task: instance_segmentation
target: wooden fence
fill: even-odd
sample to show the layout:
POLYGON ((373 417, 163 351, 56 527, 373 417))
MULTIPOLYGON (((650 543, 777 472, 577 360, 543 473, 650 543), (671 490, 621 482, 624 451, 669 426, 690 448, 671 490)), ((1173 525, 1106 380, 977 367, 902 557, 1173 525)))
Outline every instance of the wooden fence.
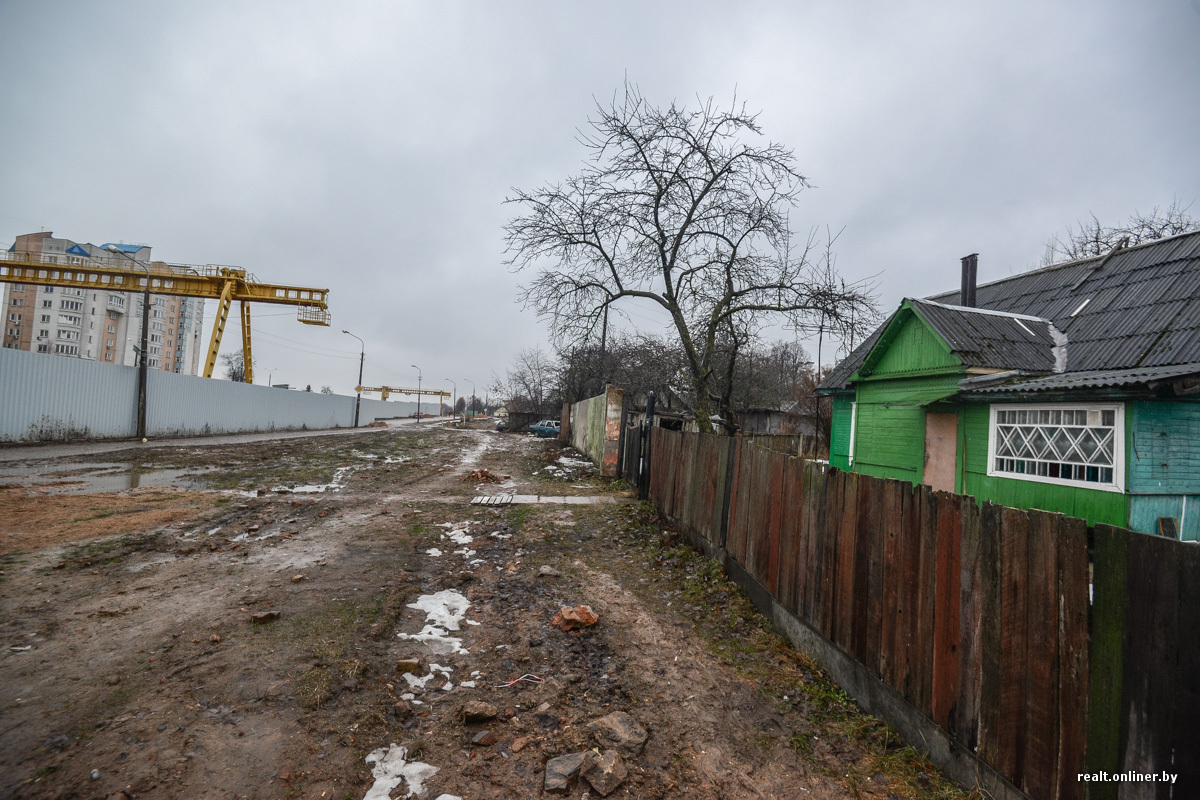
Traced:
POLYGON ((892 690, 966 752, 1031 798, 1200 797, 1200 735, 1193 730, 1200 717, 1200 547, 1105 526, 1094 531, 1094 607, 1089 588, 1089 531, 1084 521, 1040 511, 1021 511, 901 482, 849 473, 761 448, 735 438, 654 430, 650 496, 664 514, 749 574, 777 603, 892 690), (1081 773, 1178 773, 1178 781, 1083 782, 1081 773))

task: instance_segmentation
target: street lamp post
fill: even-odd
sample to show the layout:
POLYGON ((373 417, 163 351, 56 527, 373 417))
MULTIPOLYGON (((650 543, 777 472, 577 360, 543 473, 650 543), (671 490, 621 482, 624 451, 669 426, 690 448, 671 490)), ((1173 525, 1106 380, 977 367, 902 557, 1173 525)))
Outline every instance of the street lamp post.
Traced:
POLYGON ((138 261, 115 245, 110 245, 106 248, 109 252, 122 255, 144 270, 146 274, 143 297, 141 336, 141 346, 139 356, 137 421, 137 438, 146 440, 147 389, 148 379, 148 348, 150 301, 150 271, 147 265, 138 261))
POLYGON ((473 411, 473 406, 476 399, 475 394, 475 385, 472 381, 468 379, 464 379, 464 381, 471 384, 472 390, 471 398, 471 402, 468 408, 473 411))
POLYGON ((359 341, 361 346, 360 359, 360 368, 358 380, 356 387, 356 401, 354 419, 354 428, 359 427, 359 413, 361 398, 361 392, 363 373, 363 365, 365 358, 365 344, 361 338, 343 329, 342 333, 351 336, 359 341))
POLYGON ((452 383, 452 390, 451 416, 453 416, 456 403, 456 398, 457 394, 456 383, 453 379, 443 379, 452 383))
POLYGON ((421 388, 422 374, 421 369, 412 363, 411 367, 418 369, 418 399, 417 420, 417 424, 420 424, 421 414, 421 388))

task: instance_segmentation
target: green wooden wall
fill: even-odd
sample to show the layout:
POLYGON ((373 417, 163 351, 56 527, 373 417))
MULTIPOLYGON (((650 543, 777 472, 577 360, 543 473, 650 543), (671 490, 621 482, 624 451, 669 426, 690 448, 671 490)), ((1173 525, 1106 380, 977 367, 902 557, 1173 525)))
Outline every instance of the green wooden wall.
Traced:
POLYGON ((1178 400, 1138 401, 1127 404, 1127 422, 1130 432, 1126 463, 1130 501, 1128 528, 1148 533, 1157 533, 1159 517, 1174 517, 1182 540, 1200 540, 1200 400, 1178 400))
POLYGON ((854 472, 920 483, 923 478, 924 460, 925 410, 918 399, 942 396, 955 392, 960 374, 863 382, 857 385, 857 420, 854 449, 855 455, 854 472))
POLYGON ((987 475, 987 454, 990 418, 988 404, 966 404, 961 407, 959 419, 960 437, 964 450, 960 458, 963 493, 974 496, 981 501, 987 500, 1007 506, 1023 509, 1040 509, 1082 518, 1090 524, 1107 524, 1124 527, 1128 518, 1129 504, 1127 494, 1015 479, 991 477, 987 475))
POLYGON ((940 337, 910 310, 907 314, 894 320, 883 338, 891 340, 876 345, 871 354, 864 363, 863 372, 875 377, 910 376, 950 370, 962 371, 962 364, 940 337))

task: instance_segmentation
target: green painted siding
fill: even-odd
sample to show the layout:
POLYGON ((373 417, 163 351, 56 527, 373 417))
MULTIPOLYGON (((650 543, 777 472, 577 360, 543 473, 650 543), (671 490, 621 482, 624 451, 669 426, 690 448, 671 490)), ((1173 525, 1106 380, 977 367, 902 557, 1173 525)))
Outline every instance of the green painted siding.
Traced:
POLYGON ((1137 401, 1129 404, 1129 423, 1131 439, 1127 462, 1129 491, 1137 493, 1176 494, 1200 492, 1200 401, 1162 400, 1158 401, 1137 401))
POLYGON ((854 471, 880 477, 894 478, 915 483, 921 483, 923 466, 924 410, 918 405, 900 405, 864 404, 860 402, 857 413, 854 471))
POLYGON ((1182 540, 1200 540, 1200 401, 1192 400, 1135 401, 1128 405, 1129 445, 1127 452, 1127 484, 1131 493, 1128 527, 1147 533, 1157 533, 1159 517, 1174 517, 1182 540))
POLYGON ((1200 541, 1200 493, 1191 495, 1134 495, 1130 496, 1129 528, 1146 533, 1158 534, 1158 518, 1163 517, 1171 517, 1175 519, 1179 539, 1191 541, 1200 541))
POLYGON ((869 359, 864 365, 873 379, 924 374, 932 372, 944 372, 949 369, 962 371, 961 361, 949 351, 948 346, 922 321, 910 312, 904 322, 897 322, 898 328, 892 341, 881 351, 877 349, 872 352, 873 359, 869 359))
POLYGON ((1125 527, 1128 519, 1129 501, 1127 495, 1120 493, 1016 479, 991 477, 987 476, 987 454, 990 418, 989 406, 985 404, 964 405, 960 417, 960 428, 965 451, 961 456, 963 493, 974 496, 981 502, 986 500, 1008 506, 1024 509, 1034 508, 1082 518, 1092 525, 1100 523, 1125 527))
POLYGON ((843 470, 849 470, 849 452, 852 423, 853 395, 848 394, 834 396, 832 404, 832 412, 830 442, 830 465, 843 470))
POLYGON ((924 463, 925 409, 913 397, 931 398, 951 394, 956 390, 959 374, 916 378, 900 378, 884 381, 871 381, 858 384, 854 471, 876 476, 893 478, 918 483, 922 482, 924 463))

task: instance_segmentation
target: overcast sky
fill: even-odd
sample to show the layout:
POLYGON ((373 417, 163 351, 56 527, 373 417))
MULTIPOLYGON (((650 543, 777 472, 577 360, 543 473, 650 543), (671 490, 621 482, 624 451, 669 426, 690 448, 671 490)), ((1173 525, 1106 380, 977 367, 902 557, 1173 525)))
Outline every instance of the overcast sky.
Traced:
MULTIPOLYGON (((737 96, 759 111, 766 136, 794 149, 799 167, 813 183, 792 215, 796 228, 844 227, 836 263, 851 279, 879 273, 882 306, 958 286, 959 257, 979 251, 981 283, 1035 266, 1049 236, 1091 213, 1111 223, 1178 199, 1200 216, 1200 0, 963 3, 829 2, 788 3, 642 2, 86 2, 2 0, 0 6, 0 243, 42 229, 77 241, 150 243, 156 258, 178 263, 242 265, 264 281, 330 289, 332 327, 301 326, 289 308, 253 307, 256 378, 351 392, 357 379, 358 343, 340 332, 345 327, 366 340, 366 384, 413 384, 421 366, 426 384, 484 387, 521 349, 546 344, 546 327, 516 302, 519 280, 504 267, 502 226, 515 210, 502 204, 511 187, 533 188, 577 171, 584 153, 574 138, 599 99, 609 99, 627 76, 654 103, 737 96)), ((632 321, 655 329, 656 315, 630 305, 632 321)), ((237 322, 230 322, 223 350, 240 348, 237 322)))

